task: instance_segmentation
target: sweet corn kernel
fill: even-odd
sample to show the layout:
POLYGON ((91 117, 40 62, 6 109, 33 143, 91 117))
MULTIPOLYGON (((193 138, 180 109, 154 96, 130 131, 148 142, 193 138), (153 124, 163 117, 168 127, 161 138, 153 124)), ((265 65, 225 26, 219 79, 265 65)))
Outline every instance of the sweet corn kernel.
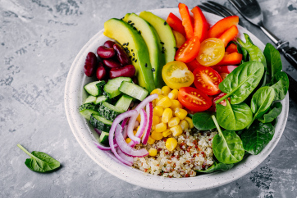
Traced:
POLYGON ((155 141, 155 139, 154 139, 150 136, 149 135, 148 142, 148 143, 152 145, 155 141))
POLYGON ((166 96, 160 95, 159 94, 158 98, 157 98, 153 101, 156 101, 156 104, 163 98, 166 96))
POLYGON ((179 117, 181 120, 185 119, 185 118, 187 115, 187 111, 183 109, 179 108, 176 108, 174 114, 175 112, 175 116, 179 117))
POLYGON ((140 114, 139 114, 136 120, 140 123, 141 122, 141 118, 140 114))
POLYGON ((167 108, 171 107, 172 103, 172 101, 167 97, 169 96, 164 96, 163 98, 158 101, 156 105, 159 106, 164 107, 162 108, 167 108))
POLYGON ((185 119, 188 123, 189 124, 189 128, 192 129, 194 127, 192 119, 190 117, 186 117, 185 119))
POLYGON ((163 108, 159 106, 155 106, 153 109, 153 114, 154 116, 158 116, 161 117, 163 113, 164 109, 163 108))
POLYGON ((177 89, 173 89, 168 95, 169 98, 173 100, 176 100, 178 97, 178 90, 177 89))
POLYGON ((176 125, 178 126, 175 126, 171 128, 170 127, 170 131, 171 131, 173 136, 177 136, 181 135, 183 131, 182 130, 181 126, 180 125, 176 125))
POLYGON ((167 136, 171 135, 172 131, 171 133, 170 129, 168 129, 163 132, 162 133, 164 137, 169 137, 167 136))
POLYGON ((156 156, 157 154, 157 149, 153 148, 150 148, 149 151, 148 151, 150 156, 156 156))
POLYGON ((151 95, 156 94, 161 95, 162 93, 161 89, 159 88, 155 89, 149 94, 151 95))
MULTIPOLYGON (((181 103, 177 100, 171 100, 172 102, 171 108, 173 109, 178 108, 182 108, 182 107, 181 103)), ((169 96, 168 95, 168 97, 169 97, 169 96)))
POLYGON ((186 120, 182 120, 180 124, 181 127, 183 131, 184 131, 189 128, 189 125, 187 121, 186 120))
POLYGON ((153 116, 152 126, 156 126, 155 125, 160 123, 160 117, 158 116, 153 116))
POLYGON ((153 131, 151 135, 152 138, 156 140, 161 140, 163 137, 163 133, 158 133, 160 132, 153 131))
POLYGON ((168 138, 166 141, 166 148, 170 151, 172 151, 176 148, 177 144, 177 140, 174 138, 168 138))
POLYGON ((128 145, 131 141, 131 139, 130 138, 126 138, 126 140, 125 140, 128 145))
POLYGON ((160 124, 155 125, 155 131, 160 133, 161 132, 165 131, 167 128, 167 124, 162 123, 158 123, 160 124))
POLYGON ((137 131, 135 129, 133 132, 135 136, 137 132, 137 131))
POLYGON ((171 91, 171 89, 167 86, 163 86, 161 90, 162 90, 162 94, 165 96, 167 96, 171 91))
POLYGON ((173 119, 172 117, 168 123, 168 127, 172 127, 178 125, 180 121, 180 118, 176 117, 173 117, 173 119))
POLYGON ((171 118, 172 118, 172 114, 173 114, 171 109, 170 108, 166 108, 163 113, 162 116, 162 122, 164 123, 168 123, 171 118))

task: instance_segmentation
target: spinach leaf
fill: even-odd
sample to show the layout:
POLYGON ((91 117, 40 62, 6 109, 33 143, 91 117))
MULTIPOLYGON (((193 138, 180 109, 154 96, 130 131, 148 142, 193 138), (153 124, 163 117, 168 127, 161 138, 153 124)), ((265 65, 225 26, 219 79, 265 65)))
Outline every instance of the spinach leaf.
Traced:
POLYGON ((243 149, 243 144, 239 136, 233 131, 226 130, 222 132, 218 123, 215 116, 213 114, 212 118, 214 122, 216 125, 218 132, 218 134, 214 136, 212 144, 213 150, 213 152, 218 161, 223 163, 226 164, 231 164, 236 163, 242 160, 244 156, 245 152, 244 147, 243 149))
POLYGON ((231 169, 234 165, 235 164, 226 164, 219 162, 214 162, 214 164, 207 169, 205 170, 196 170, 196 172, 201 173, 210 173, 220 171, 226 171, 231 169))
POLYGON ((271 122, 276 118, 277 118, 280 113, 281 113, 282 109, 282 104, 279 102, 274 103, 272 106, 271 106, 269 111, 261 117, 257 119, 263 123, 267 123, 271 122))
POLYGON ((30 153, 23 147, 19 144, 17 146, 32 158, 27 158, 25 162, 26 166, 33 171, 43 173, 52 171, 60 167, 60 162, 56 160, 47 154, 42 152, 34 151, 31 153, 30 153))
POLYGON ((272 80, 272 86, 271 86, 274 90, 276 94, 275 95, 275 101, 283 100, 285 97, 289 88, 289 79, 286 73, 281 71, 275 74, 272 80))
POLYGON ((240 44, 234 41, 232 41, 232 43, 236 44, 238 53, 242 54, 243 55, 242 62, 240 63, 247 62, 249 60, 248 53, 246 49, 241 47, 240 44))
POLYGON ((216 114, 219 125, 228 130, 241 130, 248 126, 252 121, 253 117, 252 111, 251 110, 249 106, 245 103, 238 104, 236 105, 231 105, 227 99, 226 101, 226 106, 219 104, 216 105, 217 110, 216 114))
POLYGON ((275 129, 271 123, 262 123, 257 121, 252 124, 252 125, 249 129, 245 130, 243 134, 241 136, 243 144, 244 149, 249 153, 255 155, 259 154, 264 148, 271 140, 273 137, 275 130, 275 129))
POLYGON ((282 70, 282 64, 280 55, 279 51, 272 45, 273 44, 267 43, 265 47, 264 52, 263 52, 267 62, 267 72, 268 74, 271 78, 272 79, 274 75, 282 70))
POLYGON ((194 126, 199 130, 210 130, 216 128, 216 127, 211 117, 213 114, 209 112, 198 112, 200 113, 195 113, 192 119, 194 126))
POLYGON ((264 71, 264 66, 260 62, 250 61, 251 62, 246 62, 242 64, 235 69, 219 84, 219 89, 223 92, 227 94, 215 102, 217 103, 216 104, 220 103, 220 102, 229 97, 230 97, 231 101, 231 104, 238 104, 244 101, 252 92, 257 86, 259 83, 263 75, 264 71))

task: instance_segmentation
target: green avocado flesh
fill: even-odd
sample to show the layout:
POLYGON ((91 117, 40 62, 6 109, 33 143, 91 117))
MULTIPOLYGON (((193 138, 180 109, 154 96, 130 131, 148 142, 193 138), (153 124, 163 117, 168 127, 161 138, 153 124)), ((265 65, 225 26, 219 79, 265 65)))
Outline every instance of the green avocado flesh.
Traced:
POLYGON ((151 24, 155 29, 158 34, 160 39, 164 44, 163 46, 165 50, 165 63, 167 63, 173 61, 174 61, 174 59, 176 51, 176 43, 175 38, 172 31, 170 27, 166 22, 165 20, 157 16, 152 13, 147 11, 144 11, 140 13, 139 16, 151 24))
POLYGON ((132 63, 136 70, 136 74, 138 78, 139 85, 145 88, 150 92, 155 89, 155 85, 153 75, 152 69, 149 56, 149 52, 145 42, 142 37, 140 33, 129 24, 119 19, 112 18, 104 23, 104 35, 117 41, 124 47, 127 47, 132 58, 132 63))
POLYGON ((162 53, 162 47, 159 36, 153 26, 145 20, 140 17, 134 13, 127 13, 123 20, 124 21, 130 24, 136 28, 141 34, 148 48, 150 60, 152 68, 154 68, 153 74, 154 78, 155 86, 161 88, 164 84, 164 83, 162 79, 162 67, 164 66, 165 60, 164 53, 162 53))

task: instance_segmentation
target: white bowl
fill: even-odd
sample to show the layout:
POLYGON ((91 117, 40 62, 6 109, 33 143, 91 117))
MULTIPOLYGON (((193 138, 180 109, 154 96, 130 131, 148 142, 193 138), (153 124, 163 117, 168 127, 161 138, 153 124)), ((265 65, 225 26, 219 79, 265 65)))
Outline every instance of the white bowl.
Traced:
MULTIPOLYGON (((83 117, 79 113, 78 108, 83 102, 86 96, 83 86, 89 82, 95 80, 87 77, 84 74, 83 67, 87 53, 91 51, 96 53, 97 48, 109 39, 103 35, 103 29, 94 36, 90 40, 80 51, 76 57, 69 71, 65 88, 65 98, 64 100, 67 119, 71 129, 75 137, 81 146, 90 157, 105 170, 117 177, 132 184, 140 186, 145 188, 163 191, 180 192, 196 191, 208 189, 220 186, 231 182, 243 176, 251 171, 259 165, 272 151, 280 139, 285 128, 287 120, 289 108, 289 99, 288 94, 282 102, 283 108, 282 112, 278 118, 278 121, 275 129, 275 133, 273 138, 260 154, 251 156, 246 159, 229 171, 202 175, 186 178, 164 178, 160 176, 154 176, 149 174, 145 174, 137 169, 123 165, 110 153, 99 150, 93 143, 93 142, 98 136, 83 117)), ((247 33, 255 44, 262 50, 265 48, 263 43, 251 33, 242 27, 238 27, 240 33, 239 37, 244 40, 243 33, 247 33)), ((165 19, 166 19, 169 13, 171 12, 179 16, 178 8, 170 8, 168 9, 162 9, 152 10, 153 13, 165 19)), ((204 13, 209 23, 212 25, 222 18, 209 13, 204 13)))

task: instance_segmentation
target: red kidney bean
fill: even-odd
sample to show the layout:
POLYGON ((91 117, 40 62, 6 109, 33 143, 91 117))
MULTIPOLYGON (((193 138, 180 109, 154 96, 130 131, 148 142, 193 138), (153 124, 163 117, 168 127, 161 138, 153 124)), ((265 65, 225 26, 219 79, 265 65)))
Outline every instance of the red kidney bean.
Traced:
POLYGON ((115 60, 111 59, 104 59, 103 62, 106 67, 113 68, 121 67, 120 63, 115 60))
POLYGON ((104 46, 100 46, 99 48, 98 46, 97 53, 100 58, 113 58, 111 57, 115 56, 116 53, 114 49, 112 48, 108 48, 104 46))
POLYGON ((116 43, 113 41, 109 40, 107 41, 102 45, 108 48, 113 48, 113 45, 116 43))
POLYGON ((98 68, 97 68, 96 72, 96 76, 98 80, 103 80, 104 79, 106 75, 106 71, 105 67, 104 67, 102 62, 99 62, 98 68))
POLYGON ((126 66, 119 68, 112 68, 109 73, 109 77, 112 79, 118 77, 133 77, 135 74, 135 67, 132 65, 126 65, 126 66))
POLYGON ((89 77, 93 76, 94 72, 95 72, 97 63, 97 59, 96 55, 92 52, 89 52, 87 56, 86 57, 84 68, 84 73, 89 77))
POLYGON ((131 62, 131 61, 127 54, 123 48, 123 47, 116 43, 113 46, 113 48, 116 52, 117 56, 116 56, 118 61, 120 62, 122 66, 124 66, 132 63, 131 62))

